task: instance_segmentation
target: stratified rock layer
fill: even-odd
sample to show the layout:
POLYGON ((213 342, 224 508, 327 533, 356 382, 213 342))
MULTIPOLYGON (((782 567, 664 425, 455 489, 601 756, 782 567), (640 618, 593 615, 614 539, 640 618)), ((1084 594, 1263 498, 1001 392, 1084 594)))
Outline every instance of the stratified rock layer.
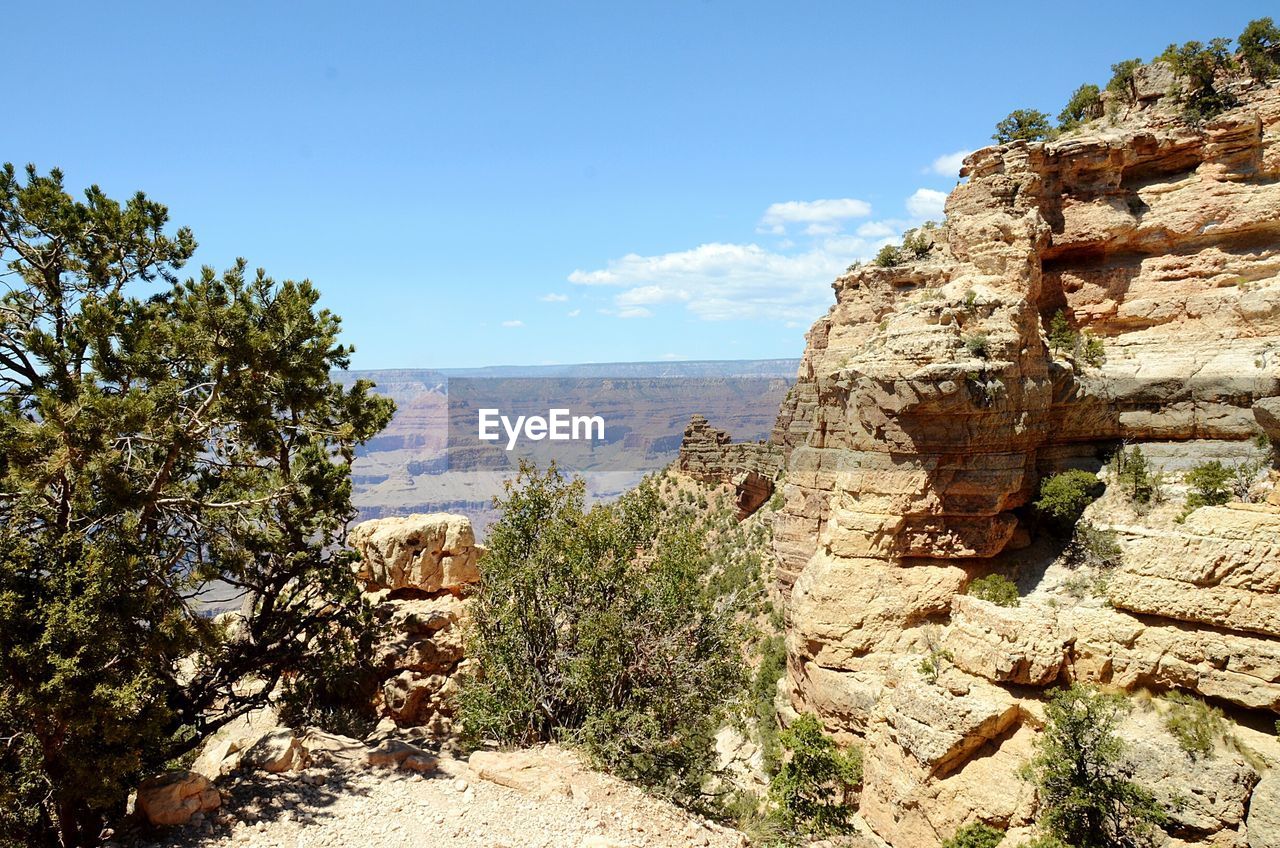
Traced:
MULTIPOLYGON (((1280 712, 1280 500, 1261 482, 1261 503, 1201 508, 1176 525, 1168 508, 1158 520, 1119 520, 1100 509, 1091 518, 1115 531, 1123 562, 1098 588, 1108 603, 1067 604, 1038 596, 1010 609, 961 595, 971 580, 1015 563, 1028 572, 1024 595, 1055 555, 1026 522, 1042 477, 1067 467, 1093 468, 1119 443, 1186 443, 1188 456, 1243 457, 1260 436, 1280 433, 1280 90, 1236 84, 1242 105, 1198 127, 1184 123, 1167 97, 1167 69, 1158 64, 1140 71, 1138 107, 1053 142, 1018 142, 972 153, 927 255, 896 267, 860 267, 835 280, 836 304, 810 331, 796 386, 783 406, 772 438, 786 453, 784 504, 774 527, 778 585, 788 602, 788 710, 816 712, 839 738, 863 737, 867 749, 863 815, 876 832, 895 846, 934 846, 975 817, 1003 828, 1027 828, 1034 822, 1034 800, 1014 774, 1036 736, 1039 688, 1077 678, 1124 688, 1181 689, 1245 709, 1280 712), (924 684, 911 669, 926 656, 947 657, 943 684, 924 684), (1049 338, 1050 322, 1060 312, 1079 341, 1049 338), (1102 344, 1101 362, 1087 350, 1090 337, 1102 344)), ((1196 799, 1177 827, 1179 844, 1246 845, 1265 838, 1243 820, 1256 777, 1222 763, 1223 794, 1196 799)), ((1164 759, 1167 745, 1138 735, 1139 748, 1164 759)), ((1151 773, 1183 774, 1162 759, 1151 773)))

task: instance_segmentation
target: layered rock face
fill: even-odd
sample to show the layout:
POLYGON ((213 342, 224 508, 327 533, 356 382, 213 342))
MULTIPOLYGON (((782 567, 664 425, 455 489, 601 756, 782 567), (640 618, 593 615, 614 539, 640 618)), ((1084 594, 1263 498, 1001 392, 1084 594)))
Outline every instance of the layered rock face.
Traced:
MULTIPOLYGON (((1072 678, 1124 687, 1178 688, 1250 710, 1280 711, 1280 574, 1280 507, 1264 503, 1202 508, 1177 525, 1172 514, 1140 517, 1095 504, 1091 518, 1116 531, 1124 562, 1102 591, 1108 603, 1035 603, 1039 579, 1053 557, 1026 518, 1042 477, 1068 467, 1099 469, 1101 456, 1121 442, 1174 444, 1188 457, 1244 457, 1280 420, 1280 92, 1256 87, 1241 93, 1242 105, 1199 127, 1187 126, 1157 92, 1130 113, 1053 142, 1018 142, 972 153, 927 256, 897 267, 860 267, 835 281, 836 305, 811 329, 796 389, 784 403, 773 438, 786 450, 785 504, 774 527, 778 583, 788 600, 788 698, 793 709, 818 713, 830 730, 868 746, 863 815, 893 845, 930 846, 972 818, 1014 828, 1031 824, 1035 808, 1016 772, 1034 740, 1043 687, 1072 678), (1013 568, 1030 597, 1018 608, 1002 608, 961 594, 972 578, 1013 568), (1101 339, 1106 359, 1098 365, 1049 345, 1048 327, 1059 311, 1076 331, 1101 339), (955 660, 946 680, 923 691, 916 665, 939 645, 955 660)), ((1248 845, 1242 811, 1186 825, 1182 844, 1248 845)))
POLYGON ((484 548, 476 544, 471 525, 467 517, 445 513, 375 519, 355 526, 348 535, 349 545, 362 555, 355 576, 376 601, 375 613, 386 627, 387 637, 378 645, 374 661, 383 680, 382 705, 384 714, 401 727, 424 727, 434 736, 444 737, 450 730, 458 675, 466 665, 461 621, 466 617, 467 596, 479 578, 478 564, 484 548))

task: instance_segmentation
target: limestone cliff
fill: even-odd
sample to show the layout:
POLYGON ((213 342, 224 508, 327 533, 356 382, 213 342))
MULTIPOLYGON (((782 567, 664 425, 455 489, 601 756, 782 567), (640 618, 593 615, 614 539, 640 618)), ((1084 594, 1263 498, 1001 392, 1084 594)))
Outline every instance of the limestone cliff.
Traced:
MULTIPOLYGON (((1280 433, 1280 89, 1238 86, 1241 105, 1198 127, 1182 121, 1151 78, 1138 83, 1156 91, 1127 112, 1057 140, 988 147, 969 156, 928 255, 895 267, 860 266, 835 281, 836 304, 811 328, 796 387, 782 409, 773 439, 786 449, 785 504, 774 527, 779 586, 788 597, 788 699, 793 709, 817 712, 831 730, 867 745, 862 814, 876 832, 894 846, 931 846, 974 818, 1016 830, 1034 822, 1034 791, 1014 775, 1033 744, 1044 686, 1075 678, 1121 687, 1187 690, 1244 711, 1244 726, 1280 709, 1280 505, 1261 503, 1201 508, 1179 523, 1175 504, 1136 512, 1110 491, 1087 517, 1117 533, 1123 563, 1091 597, 1075 597, 1055 551, 1030 524, 1027 508, 1044 476, 1071 466, 1096 470, 1119 442, 1142 443, 1178 501, 1180 473, 1200 458, 1252 457, 1259 435, 1280 433), (970 580, 997 570, 1015 576, 1024 595, 1020 607, 1004 608, 963 595, 970 580), (1099 365, 1048 344, 1049 323, 1060 310, 1075 331, 1099 338, 1106 357, 1099 365), (936 685, 922 682, 916 669, 924 652, 942 646, 955 661, 936 685)), ((1145 758, 1188 784, 1188 797, 1219 780, 1235 788, 1180 815, 1173 844, 1276 845, 1249 794, 1277 783, 1274 736, 1255 734, 1261 760, 1230 753, 1197 768, 1145 758)), ((1164 750, 1170 740, 1144 730, 1134 718, 1135 750, 1164 750)), ((1262 500, 1272 484, 1262 479, 1253 494, 1262 500)))

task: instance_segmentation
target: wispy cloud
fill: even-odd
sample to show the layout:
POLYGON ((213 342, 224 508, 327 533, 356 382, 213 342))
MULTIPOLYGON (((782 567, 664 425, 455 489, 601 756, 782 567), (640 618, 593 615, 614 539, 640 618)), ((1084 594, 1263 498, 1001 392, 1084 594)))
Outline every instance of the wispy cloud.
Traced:
POLYGON ((806 232, 811 235, 834 233, 840 229, 840 221, 852 218, 868 217, 871 213, 871 205, 865 201, 851 198, 810 200, 806 201, 790 201, 771 204, 765 211, 758 225, 757 231, 783 235, 790 224, 808 224, 806 232))
POLYGON ((507 320, 501 322, 501 326, 505 328, 519 328, 524 326, 524 322, 520 320, 507 320))
MULTIPOLYGON (((870 259, 882 245, 897 240, 913 222, 901 218, 862 222, 851 235, 825 225, 851 217, 865 217, 870 211, 870 205, 856 200, 775 203, 767 209, 760 223, 807 223, 805 236, 797 236, 798 244, 787 238, 770 247, 757 243, 711 242, 688 249, 653 255, 633 253, 608 261, 602 268, 574 270, 567 278, 574 285, 616 289, 611 306, 597 310, 602 314, 618 318, 648 318, 662 307, 677 306, 703 320, 773 320, 789 327, 806 326, 831 305, 831 283, 852 261, 870 259)), ((918 192, 907 201, 913 216, 921 217, 915 211, 946 199, 940 191, 936 200, 918 192)))
POLYGON ((956 178, 963 164, 963 159, 974 151, 967 149, 957 151, 938 156, 931 164, 927 170, 939 175, 956 178))
POLYGON ((924 188, 919 188, 906 201, 906 206, 910 214, 915 218, 936 219, 941 218, 944 214, 945 202, 948 196, 945 192, 924 188))
POLYGON ((546 302, 567 302, 569 298, 568 294, 556 293, 548 293, 540 297, 540 300, 546 302))
POLYGON ((581 313, 581 308, 575 308, 567 313, 567 317, 574 318, 578 317, 581 313))

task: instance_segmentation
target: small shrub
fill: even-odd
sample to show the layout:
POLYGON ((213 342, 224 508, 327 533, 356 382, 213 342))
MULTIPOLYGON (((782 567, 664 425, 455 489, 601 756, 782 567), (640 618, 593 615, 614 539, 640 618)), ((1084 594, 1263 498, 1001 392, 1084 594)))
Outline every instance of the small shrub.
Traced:
POLYGON ((1003 831, 994 828, 984 823, 978 822, 966 825, 958 830, 953 836, 943 842, 941 848, 996 848, 1003 840, 1005 835, 1003 831))
POLYGON ((971 356, 978 358, 985 359, 989 357, 990 351, 989 337, 984 333, 974 333, 964 338, 963 342, 966 349, 971 356))
POLYGON ((1275 25, 1271 17, 1265 17, 1251 21, 1237 39, 1243 64, 1255 80, 1263 82, 1280 74, 1280 30, 1275 25))
POLYGON ((1129 706, 1123 696, 1100 693, 1090 687, 1077 684, 1057 692, 1046 707, 1046 724, 1025 774, 1039 789, 1042 813, 1041 824, 1050 835, 1070 845, 1097 848, 1116 845, 1150 845, 1160 825, 1168 819, 1152 794, 1132 781, 1124 761, 1124 744, 1115 731, 1129 706))
POLYGON ((1073 469, 1052 476, 1042 481, 1039 499, 1033 504, 1037 512, 1062 531, 1074 528, 1086 507, 1100 496, 1105 489, 1104 484, 1095 475, 1083 470, 1073 469))
POLYGON ((1221 710, 1185 693, 1174 692, 1165 697, 1171 706, 1164 719, 1165 728, 1177 739, 1180 747, 1194 760, 1212 755, 1215 739, 1227 737, 1226 721, 1221 710))
POLYGON ((1080 522, 1067 549, 1067 559, 1074 567, 1085 566, 1108 570, 1118 567, 1122 560, 1122 550, 1119 545, 1114 531, 1097 528, 1088 522, 1080 522))
POLYGON ((1074 129, 1082 124, 1101 116, 1102 110, 1100 91, 1097 85, 1085 84, 1078 88, 1058 116, 1059 128, 1064 131, 1074 129))
POLYGON ((777 682, 786 672, 786 658, 785 639, 780 635, 775 635, 764 640, 761 646, 761 659, 752 682, 751 696, 758 741, 761 748, 764 771, 768 775, 775 775, 782 763, 782 747, 774 702, 777 690, 777 682))
POLYGON ((912 258, 917 259, 925 258, 932 249, 934 241, 928 234, 928 229, 922 228, 910 231, 904 235, 902 247, 903 251, 912 258))
POLYGON ((847 830, 851 810, 850 797, 862 783, 862 758, 860 749, 841 751, 823 729, 817 718, 809 714, 803 714, 786 730, 781 733, 781 743, 786 752, 786 759, 770 786, 770 796, 776 805, 776 816, 789 831, 801 833, 828 834, 847 830))
POLYGON ((1059 309, 1053 316, 1050 322, 1048 337, 1050 348, 1056 352, 1068 352, 1074 350, 1077 340, 1077 334, 1072 327, 1063 310, 1059 309))
POLYGON ((1231 490, 1234 496, 1244 503, 1252 502, 1252 488, 1258 476, 1267 466, 1267 461, 1260 459, 1242 461, 1232 466, 1231 490))
POLYGON ((1186 91, 1181 97, 1184 107, 1184 118, 1193 123, 1198 123, 1213 117, 1235 105, 1235 99, 1228 93, 1215 89, 1215 81, 1219 74, 1234 70, 1235 64, 1230 45, 1230 39, 1214 38, 1206 46, 1198 41, 1188 41, 1181 45, 1171 44, 1158 59, 1168 64, 1177 76, 1186 82, 1186 91))
POLYGON ((1207 505, 1221 505, 1230 501, 1233 472, 1216 459, 1196 465, 1186 473, 1184 480, 1193 490, 1187 494, 1186 505, 1186 513, 1207 505))
POLYGON ((702 803, 702 787, 715 765, 714 738, 731 703, 747 688, 741 666, 742 633, 734 618, 737 607, 711 595, 706 578, 716 566, 704 529, 689 515, 664 515, 655 489, 648 481, 611 503, 585 508, 585 482, 565 479, 554 466, 544 474, 524 462, 496 504, 502 515, 490 528, 484 569, 474 597, 468 653, 484 671, 463 681, 459 717, 467 740, 492 739, 517 744, 556 740, 577 743, 602 767, 686 804, 702 803))
POLYGON ((1019 109, 1012 112, 998 123, 992 138, 999 144, 1004 144, 1019 140, 1033 141, 1051 139, 1055 133, 1049 121, 1049 116, 1037 110, 1019 109))
POLYGON ((966 293, 964 300, 964 305, 967 311, 971 312, 975 311, 977 303, 977 292, 970 288, 966 293))
POLYGON ((876 266, 884 268, 893 267, 897 266, 903 263, 904 257, 900 248, 894 245, 885 245, 878 252, 873 261, 876 266))
POLYGON ((993 574, 972 581, 967 588, 968 595, 1005 607, 1017 607, 1020 603, 1020 598, 1016 584, 1003 575, 993 574))
POLYGON ((846 273, 852 273, 862 267, 862 262, 859 260, 848 265, 846 269, 846 273))
POLYGON ((916 669, 932 684, 937 684, 945 663, 953 662, 954 658, 951 652, 941 647, 937 633, 933 628, 925 630, 925 655, 916 669))
POLYGON ((1077 343, 1077 357, 1092 367, 1100 367, 1105 360, 1105 350, 1103 341, 1086 330, 1080 337, 1077 343))
POLYGON ((1135 73, 1143 64, 1141 59, 1133 58, 1116 63, 1111 66, 1112 76, 1105 89, 1114 96, 1116 101, 1132 105, 1136 102, 1136 82, 1135 73))
POLYGON ((1122 446, 1113 457, 1110 463, 1110 470, 1119 489, 1131 503, 1140 507, 1148 505, 1157 498, 1156 487, 1152 477, 1153 469, 1139 446, 1127 449, 1122 446))

